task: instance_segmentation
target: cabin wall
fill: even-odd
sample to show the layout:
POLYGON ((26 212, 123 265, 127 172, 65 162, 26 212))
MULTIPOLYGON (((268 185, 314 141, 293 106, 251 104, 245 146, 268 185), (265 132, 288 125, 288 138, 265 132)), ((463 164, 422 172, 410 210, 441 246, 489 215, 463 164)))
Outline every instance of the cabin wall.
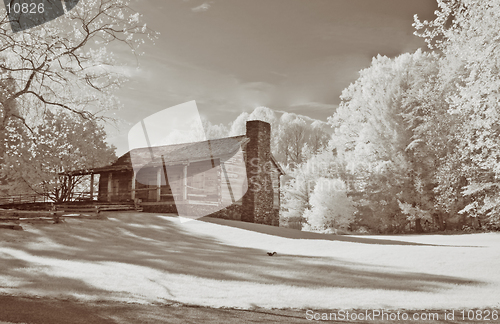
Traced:
MULTIPOLYGON (((160 201, 161 202, 174 202, 170 184, 166 180, 163 169, 159 167, 150 167, 148 168, 142 168, 137 172, 135 182, 135 198, 140 200, 146 204, 160 201), (158 180, 160 180, 160 191, 158 191, 158 180), (160 176, 160 179, 157 177, 160 176)), ((180 171, 176 169, 171 171, 174 174, 180 171)))
POLYGON ((150 212, 161 212, 170 213, 180 211, 182 213, 203 213, 203 205, 210 206, 217 206, 220 202, 221 198, 220 187, 220 179, 221 173, 218 159, 194 162, 187 165, 183 164, 166 167, 167 177, 165 177, 163 169, 161 169, 161 187, 160 201, 158 201, 157 191, 158 185, 157 179, 158 167, 140 171, 144 174, 137 177, 139 182, 142 178, 151 179, 149 186, 146 181, 136 184, 138 198, 142 200, 144 210, 150 212), (176 201, 179 206, 175 206, 176 201))
POLYGON ((187 188, 186 192, 187 200, 200 203, 214 204, 218 204, 220 199, 220 182, 221 172, 219 159, 215 160, 209 160, 190 163, 187 167, 187 178, 186 180, 187 188))
POLYGON ((101 173, 99 178, 98 197, 98 201, 107 201, 108 199, 108 181, 109 173, 101 173))
POLYGON ((221 193, 221 203, 226 206, 233 204, 242 205, 241 198, 245 193, 247 188, 246 173, 244 158, 244 154, 235 154, 229 158, 223 159, 223 163, 220 168, 220 180, 219 184, 221 193))
MULTIPOLYGON (((142 206, 145 212, 179 213, 194 216, 202 216, 206 215, 213 217, 237 220, 241 220, 241 216, 242 196, 245 192, 247 186, 243 154, 238 154, 224 159, 222 165, 219 159, 196 162, 190 163, 187 168, 186 188, 187 202, 182 199, 184 186, 176 186, 183 178, 183 166, 169 167, 167 169, 168 178, 172 187, 172 192, 177 195, 178 206, 172 201, 170 205, 163 200, 159 202, 143 200, 142 206), (210 212, 221 207, 218 207, 222 205, 228 206, 215 212, 210 212)), ((157 172, 156 170, 145 171, 151 173, 151 179, 157 172)), ((137 188, 142 186, 140 184, 136 184, 137 188)), ((162 192, 164 187, 162 184, 162 192)))
POLYGON ((133 172, 131 171, 119 172, 114 173, 113 178, 113 189, 115 190, 112 197, 112 201, 128 202, 132 201, 131 191, 132 189, 132 184, 133 172))
POLYGON ((133 175, 131 171, 122 171, 118 172, 109 172, 100 174, 99 184, 98 201, 122 202, 128 202, 132 201, 131 197, 132 181, 132 175, 133 175), (111 186, 109 186, 109 179, 111 176, 111 186))

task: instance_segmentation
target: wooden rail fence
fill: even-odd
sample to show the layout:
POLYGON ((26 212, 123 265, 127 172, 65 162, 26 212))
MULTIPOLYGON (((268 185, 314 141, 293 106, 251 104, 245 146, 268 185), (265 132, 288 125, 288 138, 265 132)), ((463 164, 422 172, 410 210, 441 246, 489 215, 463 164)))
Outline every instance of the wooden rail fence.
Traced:
MULTIPOLYGON (((32 193, 28 194, 20 194, 0 196, 0 205, 13 204, 36 203, 42 203, 55 202, 46 194, 35 194, 32 193)), ((75 192, 71 201, 95 201, 98 198, 94 196, 92 200, 91 197, 90 192, 75 192)))

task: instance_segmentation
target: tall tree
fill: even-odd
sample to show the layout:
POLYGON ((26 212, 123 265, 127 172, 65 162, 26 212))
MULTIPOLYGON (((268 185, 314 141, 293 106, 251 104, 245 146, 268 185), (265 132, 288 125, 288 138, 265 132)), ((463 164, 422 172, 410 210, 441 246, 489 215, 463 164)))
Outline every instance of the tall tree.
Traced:
POLYGON ((446 181, 442 186, 442 198, 448 196, 457 201, 456 195, 467 204, 461 211, 462 215, 481 219, 492 227, 500 228, 500 181, 500 126, 500 113, 498 104, 500 100, 500 45, 498 41, 500 36, 500 1, 438 0, 439 9, 434 20, 422 22, 415 16, 415 27, 419 30, 418 35, 424 37, 431 47, 438 48, 443 54, 440 74, 443 84, 452 83, 454 87, 447 94, 446 99, 449 104, 448 113, 452 115, 457 126, 456 132, 449 137, 455 144, 453 158, 454 164, 443 164, 449 172, 448 177, 442 171, 443 179, 448 181, 455 190, 446 192, 446 181))
MULTIPOLYGON (((421 92, 436 70, 436 56, 418 51, 412 54, 404 54, 392 59, 380 55, 373 59, 370 67, 361 71, 358 80, 343 91, 339 108, 329 121, 335 131, 333 140, 340 157, 345 160, 352 176, 359 179, 365 192, 367 201, 376 214, 380 216, 381 230, 404 231, 407 223, 402 217, 398 199, 422 210, 430 210, 429 194, 433 186, 426 182, 425 172, 418 169, 425 157, 414 154, 413 146, 417 143, 414 138, 413 128, 417 126, 411 116, 415 116, 415 110, 419 105, 417 94, 421 92)), ((418 231, 421 217, 410 217, 406 220, 413 219, 418 231)))
POLYGON ((11 193, 18 191, 24 192, 28 189, 34 193, 45 195, 54 201, 60 202, 71 199, 73 190, 79 186, 88 187, 83 176, 73 178, 71 183, 66 177, 58 175, 59 173, 76 169, 89 169, 104 166, 116 159, 114 148, 105 143, 105 133, 102 126, 98 125, 95 121, 86 119, 62 110, 55 113, 47 111, 42 122, 30 132, 25 131, 21 133, 15 131, 10 133, 4 158, 5 167, 1 170, 6 176, 17 181, 11 182, 11 193))
POLYGON ((326 150, 312 156, 308 160, 292 169, 290 167, 285 177, 290 178, 282 189, 281 222, 286 226, 298 229, 302 229, 304 225, 307 229, 316 230, 324 230, 324 226, 317 226, 314 220, 309 224, 308 217, 313 215, 310 210, 314 209, 314 216, 321 218, 332 209, 322 207, 329 206, 324 199, 334 191, 328 191, 326 187, 317 190, 315 204, 311 201, 313 193, 318 182, 320 181, 325 184, 331 184, 330 180, 336 181, 342 171, 342 167, 331 150, 326 150))
POLYGON ((5 8, 0 9, 0 79, 12 78, 14 85, 12 91, 2 98, 3 113, 0 123, 0 132, 4 130, 9 120, 17 119, 30 128, 34 126, 37 119, 44 114, 47 109, 60 108, 90 119, 102 116, 102 111, 117 105, 112 95, 114 90, 121 85, 124 80, 108 45, 120 43, 130 48, 133 53, 137 53, 138 45, 144 42, 143 35, 154 36, 140 21, 140 15, 129 8, 129 0, 80 0, 77 6, 62 16, 40 26, 15 33, 10 30, 9 19, 5 8), (20 109, 16 111, 10 109, 15 102, 20 109))
POLYGON ((309 135, 309 137, 307 142, 310 149, 313 154, 315 154, 326 148, 331 137, 327 129, 330 126, 323 122, 315 121, 310 125, 311 129, 309 135))
POLYGON ((276 144, 276 149, 275 149, 278 161, 286 165, 290 164, 296 167, 303 162, 304 145, 307 143, 310 130, 310 127, 303 118, 292 113, 284 113, 281 117, 279 121, 278 134, 276 144))
POLYGON ((6 175, 2 175, 1 169, 4 164, 4 156, 6 152, 7 142, 9 139, 9 133, 22 127, 20 124, 19 120, 7 120, 7 116, 18 111, 14 101, 8 104, 10 105, 4 104, 6 100, 14 90, 14 82, 7 72, 0 79, 0 124, 5 126, 0 127, 0 196, 8 193, 8 180, 6 175), (11 132, 7 132, 7 128, 11 128, 11 132))

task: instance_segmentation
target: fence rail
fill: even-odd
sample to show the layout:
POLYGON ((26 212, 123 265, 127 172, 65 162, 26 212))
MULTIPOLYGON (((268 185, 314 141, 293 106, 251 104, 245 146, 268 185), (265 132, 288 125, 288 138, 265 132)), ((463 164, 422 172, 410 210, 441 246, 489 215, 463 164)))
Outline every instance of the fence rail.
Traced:
POLYGON ((47 196, 39 194, 18 194, 14 195, 0 196, 0 205, 9 204, 35 203, 40 202, 47 202, 51 201, 47 196))
MULTIPOLYGON (((53 202, 53 199, 49 198, 48 195, 42 194, 38 194, 20 194, 0 196, 0 205, 13 204, 41 203, 53 202)), ((73 192, 73 198, 69 201, 89 201, 98 199, 97 198, 94 192, 93 199, 91 199, 90 192, 73 192)))

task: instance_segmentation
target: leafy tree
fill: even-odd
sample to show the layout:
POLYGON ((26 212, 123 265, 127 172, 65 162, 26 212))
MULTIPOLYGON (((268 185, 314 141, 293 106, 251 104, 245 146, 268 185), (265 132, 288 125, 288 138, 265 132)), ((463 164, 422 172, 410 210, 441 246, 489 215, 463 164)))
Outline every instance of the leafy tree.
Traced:
POLYGON ((249 117, 249 113, 247 112, 243 112, 232 122, 229 125, 229 136, 233 136, 244 135, 246 132, 246 121, 247 121, 249 117))
POLYGON ((289 161, 295 165, 297 165, 303 162, 303 157, 302 155, 304 146, 307 142, 307 125, 304 119, 297 117, 289 124, 285 124, 283 128, 283 139, 287 139, 288 144, 285 149, 289 158, 289 161))
MULTIPOLYGON (((347 184, 347 194, 356 198, 355 204, 359 211, 368 208, 378 219, 378 229, 384 231, 408 231, 411 225, 416 232, 433 223, 442 230, 449 224, 460 227, 472 218, 477 220, 476 224, 498 229, 500 225, 500 125, 498 104, 500 100, 499 34, 500 28, 500 1, 438 0, 439 9, 434 20, 421 22, 415 16, 415 27, 435 52, 429 53, 417 52, 404 54, 392 59, 381 56, 374 58, 370 67, 360 72, 360 77, 342 93, 340 106, 328 122, 335 130, 330 142, 339 168, 338 176, 347 184)), ((320 176, 306 173, 300 177, 314 181, 313 189, 309 186, 307 206, 303 202, 297 209, 313 217, 311 198, 320 176)), ((307 142, 302 154, 313 161, 315 157, 307 142)), ((297 180, 291 184, 297 189, 304 187, 297 180)), ((286 155, 289 151, 279 151, 286 155)), ((335 178, 330 175, 325 179, 335 178)))
POLYGON ((302 173, 297 173, 299 174, 287 175, 284 177, 290 177, 289 181, 281 188, 281 195, 280 226, 288 227, 301 230, 304 222, 305 222, 304 213, 310 207, 309 203, 310 197, 310 183, 306 177, 306 175, 302 173))
POLYGON ((260 106, 260 107, 255 108, 253 112, 249 115, 247 120, 259 120, 264 121, 269 123, 271 127, 271 131, 273 134, 276 130, 277 125, 278 121, 276 114, 273 110, 267 107, 260 106))
POLYGON ((279 121, 278 135, 275 150, 278 161, 285 165, 291 164, 297 166, 303 162, 304 158, 303 154, 304 153, 304 146, 307 143, 311 126, 309 126, 303 118, 292 113, 284 113, 281 117, 279 121))
POLYGON ((498 41, 500 26, 500 1, 438 0, 439 9, 433 22, 421 21, 415 16, 415 27, 419 30, 418 35, 424 37, 430 46, 442 51, 440 78, 443 85, 452 84, 445 97, 449 105, 448 114, 454 117, 455 132, 450 133, 449 140, 455 143, 451 161, 444 161, 440 189, 440 199, 454 211, 460 206, 462 215, 477 218, 486 222, 492 227, 500 228, 500 188, 498 180, 500 173, 500 135, 498 102, 500 101, 500 50, 498 41))
POLYGON ((328 131, 329 126, 323 122, 318 121, 314 121, 310 126, 311 128, 309 136, 307 143, 311 153, 314 154, 318 153, 322 150, 328 146, 329 141, 331 137, 328 131))
POLYGON ((328 120, 334 129, 333 142, 340 157, 346 161, 347 168, 364 190, 363 202, 367 202, 375 214, 380 216, 380 230, 404 231, 409 220, 414 220, 416 229, 420 230, 420 217, 402 217, 401 210, 398 199, 420 209, 427 210, 432 209, 431 194, 433 186, 423 166, 428 157, 425 150, 416 151, 417 144, 422 142, 414 137, 414 128, 419 125, 422 112, 419 95, 436 71, 436 56, 419 50, 412 54, 404 54, 392 59, 380 55, 373 59, 370 67, 361 71, 358 80, 343 91, 337 113, 328 120))
MULTIPOLYGON (((293 169, 289 168, 285 177, 290 178, 286 185, 282 187, 281 216, 280 224, 294 228, 299 229, 306 223, 305 212, 312 208, 311 201, 311 197, 316 185, 320 179, 332 179, 338 177, 341 169, 338 164, 336 159, 332 151, 326 150, 313 156, 305 162, 293 169)), ((312 230, 320 230, 316 228, 312 230)))
POLYGON ((212 124, 211 122, 204 118, 202 118, 203 130, 204 128, 206 138, 209 139, 215 139, 227 137, 229 136, 229 132, 228 127, 227 127, 221 123, 219 124, 212 124))
MULTIPOLYGON (((8 73, 5 73, 3 77, 0 80, 0 124, 3 125, 0 129, 5 129, 2 131, 0 131, 0 171, 4 162, 4 155, 6 152, 6 145, 8 138, 8 132, 4 131, 9 126, 13 129, 19 129, 21 126, 18 120, 7 120, 6 116, 11 114, 17 112, 17 108, 14 102, 12 102, 8 105, 4 105, 5 101, 14 90, 14 83, 13 79, 9 77, 8 73)), ((5 195, 8 191, 8 178, 0 173, 0 195, 5 195)))
POLYGON ((354 215, 355 209, 352 200, 347 195, 347 188, 344 182, 339 179, 323 178, 319 178, 310 197, 310 203, 311 207, 304 212, 304 218, 308 221, 303 229, 324 232, 331 232, 335 233, 348 231, 349 226, 354 220, 354 215))
POLYGON ((130 8, 128 0, 80 0, 77 6, 62 16, 45 24, 13 34, 10 29, 8 16, 4 7, 0 11, 0 80, 10 78, 14 86, 2 99, 2 114, 0 122, 0 132, 4 132, 9 120, 18 118, 27 128, 32 128, 48 109, 61 108, 89 119, 101 117, 104 110, 118 105, 112 94, 115 89, 121 85, 124 79, 110 49, 113 43, 121 43, 131 49, 133 53, 137 53, 138 45, 144 42, 143 35, 154 36, 140 21, 140 15, 130 8), (15 103, 19 107, 18 111, 11 109, 15 103))
POLYGON ((271 131, 273 134, 275 133, 278 121, 275 113, 271 108, 261 106, 254 109, 250 114, 246 112, 241 113, 231 124, 230 122, 229 132, 230 136, 242 135, 246 133, 246 122, 250 120, 259 120, 267 122, 271 125, 271 131))
MULTIPOLYGON (((258 107, 251 113, 243 112, 228 126, 230 136, 242 135, 245 134, 246 129, 245 125, 247 120, 261 120, 270 123, 272 136, 271 141, 271 151, 278 162, 285 166, 290 164, 297 165, 303 162, 307 156, 307 158, 320 151, 327 146, 330 136, 328 130, 329 126, 325 122, 315 121, 309 124, 301 117, 292 113, 283 113, 279 119, 275 111, 266 107, 258 107)), ((219 129, 223 130, 223 125, 218 125, 219 129)))
POLYGON ((75 188, 88 189, 88 185, 84 176, 75 176, 70 183, 69 178, 57 175, 62 172, 78 169, 89 169, 104 166, 116 159, 114 147, 110 147, 105 141, 105 133, 102 126, 93 121, 61 110, 55 113, 47 111, 42 122, 30 132, 10 132, 6 145, 6 153, 4 157, 5 166, 2 171, 8 177, 15 180, 10 189, 11 193, 18 191, 24 192, 27 188, 32 192, 44 195, 56 202, 66 201, 73 198, 72 193, 75 188))

